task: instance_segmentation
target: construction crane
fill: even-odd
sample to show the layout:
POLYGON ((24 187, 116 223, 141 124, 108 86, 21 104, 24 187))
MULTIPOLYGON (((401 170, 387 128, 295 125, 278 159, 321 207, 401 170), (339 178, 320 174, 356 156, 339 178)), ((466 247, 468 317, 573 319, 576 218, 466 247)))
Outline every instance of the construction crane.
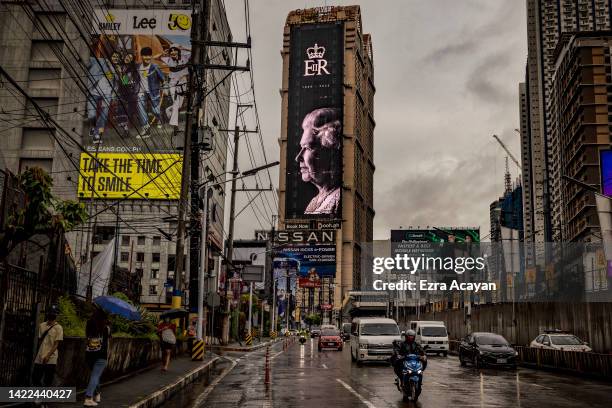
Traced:
POLYGON ((506 146, 500 139, 497 135, 493 134, 493 138, 499 143, 506 152, 508 155, 516 165, 518 167, 519 171, 522 171, 522 168, 519 162, 518 161, 506 146))

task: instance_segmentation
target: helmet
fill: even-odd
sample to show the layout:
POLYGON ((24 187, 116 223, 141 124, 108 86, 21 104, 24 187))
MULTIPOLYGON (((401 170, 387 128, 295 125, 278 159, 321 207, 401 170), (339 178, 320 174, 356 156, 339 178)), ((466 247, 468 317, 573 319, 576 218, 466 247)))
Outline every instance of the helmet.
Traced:
POLYGON ((60 313, 59 307, 55 304, 51 304, 46 310, 46 315, 47 319, 55 319, 60 313))
POLYGON ((416 334, 414 330, 407 330, 404 335, 407 342, 411 343, 415 341, 416 334))

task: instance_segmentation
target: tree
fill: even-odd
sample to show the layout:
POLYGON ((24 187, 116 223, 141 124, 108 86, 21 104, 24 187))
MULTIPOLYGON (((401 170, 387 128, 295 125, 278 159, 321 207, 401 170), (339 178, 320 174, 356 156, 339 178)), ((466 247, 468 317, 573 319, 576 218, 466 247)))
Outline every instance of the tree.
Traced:
POLYGON ((41 168, 32 167, 20 174, 17 179, 17 187, 23 192, 25 199, 25 205, 21 208, 12 208, 8 210, 8 215, 3 233, 0 237, 0 260, 5 259, 15 247, 37 234, 43 234, 50 235, 60 231, 66 232, 85 221, 87 217, 87 213, 83 204, 70 200, 62 200, 55 198, 51 192, 53 181, 51 176, 41 168))
POLYGON ((309 326, 315 325, 316 326, 320 325, 321 321, 321 316, 318 314, 310 314, 306 316, 304 320, 309 326))

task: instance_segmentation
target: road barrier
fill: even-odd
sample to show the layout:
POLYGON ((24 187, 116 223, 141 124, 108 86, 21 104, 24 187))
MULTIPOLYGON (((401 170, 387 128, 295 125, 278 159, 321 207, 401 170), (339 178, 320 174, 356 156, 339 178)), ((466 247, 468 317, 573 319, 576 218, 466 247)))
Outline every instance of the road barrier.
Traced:
POLYGON ((273 339, 275 339, 277 336, 277 332, 275 331, 271 331, 270 333, 270 337, 273 339))
POLYGON ((192 361, 203 361, 204 357, 204 340, 194 340, 191 354, 192 356, 192 361))
POLYGON ((247 346, 251 346, 253 341, 253 337, 252 333, 247 333, 245 341, 247 346))
MULTIPOLYGON (((519 354, 519 364, 526 367, 544 369, 563 371, 578 374, 604 378, 612 381, 612 354, 603 354, 588 352, 566 351, 550 349, 545 349, 522 346, 512 346, 519 354)), ((453 354, 458 354, 460 341, 449 341, 449 351, 453 354)))

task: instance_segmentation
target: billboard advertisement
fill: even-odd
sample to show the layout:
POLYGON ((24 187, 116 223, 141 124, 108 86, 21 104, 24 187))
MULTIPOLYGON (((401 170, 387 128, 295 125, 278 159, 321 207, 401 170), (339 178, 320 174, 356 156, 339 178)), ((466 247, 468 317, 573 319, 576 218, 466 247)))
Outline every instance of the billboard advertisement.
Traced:
POLYGON ((152 199, 175 200, 179 199, 181 183, 182 157, 180 154, 162 153, 153 154, 135 153, 131 154, 123 153, 81 153, 78 187, 78 197, 86 199, 92 198, 97 199, 152 199))
POLYGON ((342 22, 333 22, 292 26, 290 50, 286 163, 285 219, 336 219, 341 217, 343 114, 343 83, 344 27, 342 22))
POLYGON ((176 131, 185 119, 185 94, 188 83, 188 70, 191 54, 190 32, 191 28, 191 15, 189 10, 149 9, 95 9, 90 46, 87 105, 87 134, 85 144, 92 150, 107 151, 123 146, 130 151, 155 152, 172 152, 182 145, 176 131))
POLYGON ((601 150, 600 155, 601 179, 602 192, 605 196, 612 197, 612 150, 601 150))

